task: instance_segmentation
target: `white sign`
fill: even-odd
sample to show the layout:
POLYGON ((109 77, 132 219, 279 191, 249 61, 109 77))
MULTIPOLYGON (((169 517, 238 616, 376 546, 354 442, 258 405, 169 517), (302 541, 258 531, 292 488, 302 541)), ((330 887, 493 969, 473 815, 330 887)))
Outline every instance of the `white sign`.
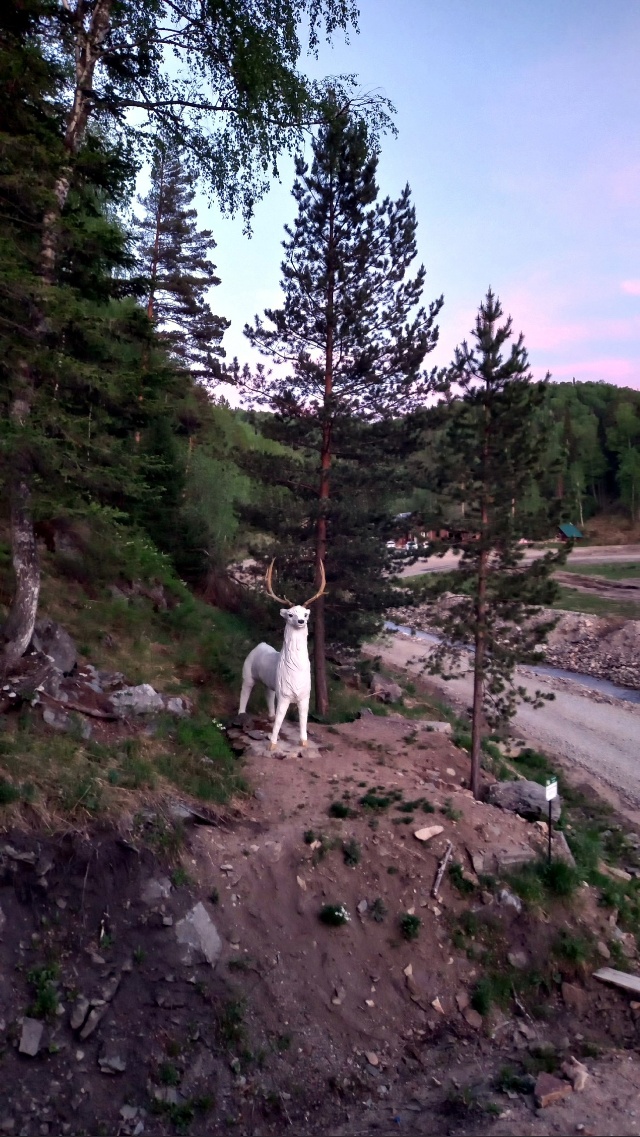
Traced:
POLYGON ((546 793, 546 800, 550 801, 557 797, 558 791, 558 783, 556 779, 546 781, 545 791, 546 793))

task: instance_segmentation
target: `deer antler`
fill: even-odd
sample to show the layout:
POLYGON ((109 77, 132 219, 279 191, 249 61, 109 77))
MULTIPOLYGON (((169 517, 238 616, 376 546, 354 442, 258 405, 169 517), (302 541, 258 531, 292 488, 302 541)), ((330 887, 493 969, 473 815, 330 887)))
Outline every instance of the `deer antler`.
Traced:
POLYGON ((267 570, 265 579, 266 583, 266 590, 268 595, 279 603, 288 605, 290 607, 292 606, 290 600, 276 596, 273 591, 272 584, 273 567, 275 562, 275 557, 271 562, 267 570))
POLYGON ((304 602, 304 607, 308 607, 325 592, 326 584, 326 579, 324 567, 322 560, 320 560, 319 564, 321 581, 320 588, 318 592, 308 600, 304 602))

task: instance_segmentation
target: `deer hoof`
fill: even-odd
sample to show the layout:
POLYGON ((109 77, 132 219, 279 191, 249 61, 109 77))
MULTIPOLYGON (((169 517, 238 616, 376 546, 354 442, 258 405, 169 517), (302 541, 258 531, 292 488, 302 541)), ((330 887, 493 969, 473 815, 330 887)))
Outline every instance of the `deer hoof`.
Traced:
POLYGON ((277 749, 277 743, 273 742, 271 742, 270 745, 270 750, 273 751, 277 749))
POLYGON ((305 739, 306 740, 301 740, 301 744, 300 742, 301 747, 305 747, 305 749, 308 745, 308 741, 305 739))

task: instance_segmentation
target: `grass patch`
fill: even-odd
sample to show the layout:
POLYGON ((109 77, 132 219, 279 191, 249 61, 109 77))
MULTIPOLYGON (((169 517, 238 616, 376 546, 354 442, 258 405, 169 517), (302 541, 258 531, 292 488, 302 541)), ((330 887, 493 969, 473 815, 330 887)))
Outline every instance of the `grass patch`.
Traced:
POLYGON ((610 580, 640 579, 640 562, 614 562, 599 564, 575 564, 568 563, 564 566, 562 571, 588 576, 601 577, 610 580))
POLYGON ((441 808, 441 813, 449 820, 453 822, 460 820, 462 816, 461 812, 453 807, 452 799, 447 798, 441 808))
POLYGON ((348 818, 354 816, 354 811, 345 803, 341 801, 333 801, 330 805, 327 811, 330 817, 341 819, 348 818))
POLYGON ((475 891, 475 887, 472 881, 466 878, 464 874, 464 869, 460 863, 454 862, 449 867, 449 878, 456 889, 463 895, 469 895, 475 891))
POLYGON ((559 899, 565 900, 571 898, 582 883, 582 875, 578 869, 560 861, 552 861, 550 865, 546 860, 540 860, 522 866, 505 875, 506 880, 521 899, 532 906, 540 906, 552 900, 559 899))
POLYGON ((609 616, 622 618, 626 620, 635 620, 640 618, 640 605, 631 601, 614 600, 602 597, 565 586, 559 586, 558 596, 552 607, 557 610, 573 611, 605 617, 609 616))

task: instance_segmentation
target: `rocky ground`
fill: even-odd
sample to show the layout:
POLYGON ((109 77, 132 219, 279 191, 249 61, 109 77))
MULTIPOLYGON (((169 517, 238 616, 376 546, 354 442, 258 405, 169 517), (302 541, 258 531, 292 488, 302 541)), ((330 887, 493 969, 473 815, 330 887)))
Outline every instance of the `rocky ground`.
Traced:
POLYGON ((637 1005, 631 997, 592 978, 593 968, 626 950, 625 969, 636 970, 635 947, 591 888, 583 887, 573 907, 531 907, 519 901, 504 878, 515 863, 537 857, 544 848, 544 828, 492 804, 474 802, 466 786, 468 756, 430 723, 367 715, 352 724, 313 729, 313 746, 300 751, 290 726, 275 758, 268 750, 261 720, 232 732, 252 790, 233 810, 212 814, 183 807, 184 839, 172 820, 181 810, 174 800, 164 816, 157 808, 124 819, 119 834, 6 832, 0 843, 0 1132, 20 1134, 249 1133, 351 1134, 381 1132, 476 1134, 638 1133, 637 1005), (478 1012, 475 991, 489 964, 510 977, 505 1000, 478 1012), (592 966, 556 953, 560 929, 587 937, 596 955, 592 966), (327 926, 318 917, 326 904, 344 909, 348 918, 342 926, 327 926), (436 898, 432 887, 450 842, 453 855, 436 898), (574 1059, 588 1070, 584 1089, 577 1085, 574 1059), (549 974, 548 985, 539 986, 536 973, 549 974), (545 1068, 557 1080, 544 1085, 545 1068))
MULTIPOLYGON (((612 617, 601 617, 573 612, 559 612, 542 609, 541 619, 558 618, 558 623, 550 635, 541 660, 549 665, 607 680, 632 689, 640 689, 640 620, 628 621, 612 617)), ((388 617, 398 624, 429 632, 437 632, 437 609, 435 605, 426 605, 419 607, 398 609, 388 617)), ((445 594, 440 603, 444 607, 456 599, 450 594, 445 594)))

